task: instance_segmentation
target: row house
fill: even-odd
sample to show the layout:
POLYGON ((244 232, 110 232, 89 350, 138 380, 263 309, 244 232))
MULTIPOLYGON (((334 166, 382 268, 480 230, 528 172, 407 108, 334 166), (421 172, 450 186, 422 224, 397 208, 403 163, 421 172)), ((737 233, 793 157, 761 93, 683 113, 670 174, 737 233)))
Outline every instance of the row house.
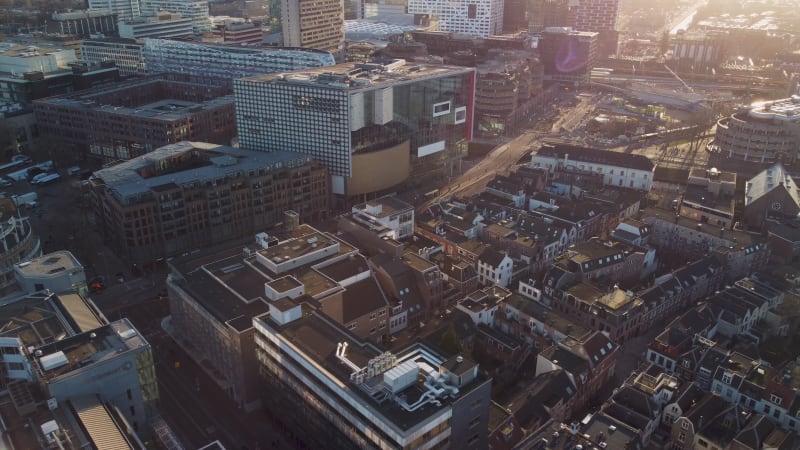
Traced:
POLYGON ((541 207, 531 209, 530 214, 534 216, 538 216, 550 221, 560 221, 571 227, 576 228, 576 234, 575 241, 582 241, 594 236, 599 236, 605 234, 609 229, 608 225, 610 216, 615 216, 614 208, 603 204, 599 204, 589 200, 570 200, 564 202, 563 206, 559 205, 555 208, 541 207))
POLYGON ((623 290, 616 286, 608 290, 602 290, 587 281, 582 281, 577 275, 557 266, 553 266, 544 277, 544 304, 551 304, 554 309, 575 318, 579 322, 590 328, 608 332, 614 341, 621 342, 636 336, 668 317, 674 316, 678 309, 707 295, 717 287, 720 276, 720 268, 713 257, 708 257, 687 266, 682 270, 656 281, 656 285, 638 293, 628 290, 623 290))
POLYGON ((496 329, 496 317, 499 316, 502 302, 510 296, 511 292, 498 286, 492 286, 474 291, 458 302, 456 309, 457 313, 469 318, 474 326, 473 348, 482 349, 489 357, 506 364, 523 357, 526 346, 513 336, 503 333, 496 329))
POLYGON ((576 388, 576 394, 572 400, 571 411, 576 412, 583 410, 588 404, 613 378, 616 362, 619 352, 619 347, 609 337, 606 333, 596 331, 580 341, 571 337, 540 352, 537 357, 536 376, 557 370, 565 370, 576 388))
POLYGON ((716 368, 711 385, 711 391, 730 403, 737 404, 751 412, 762 414, 783 429, 795 431, 800 430, 800 399, 797 394, 800 387, 800 365, 793 360, 781 369, 776 369, 738 353, 734 352, 716 368))
POLYGON ((630 218, 622 221, 611 231, 610 236, 612 239, 635 246, 645 246, 648 244, 649 230, 647 225, 643 222, 639 220, 630 218))
POLYGON ((571 272, 579 274, 581 279, 592 280, 596 283, 610 285, 614 283, 621 283, 625 285, 634 285, 647 276, 655 270, 655 249, 637 249, 616 241, 604 240, 594 237, 588 241, 577 243, 569 247, 565 253, 556 258, 556 263, 571 272))
POLYGON ((638 217, 642 202, 646 198, 644 193, 623 188, 607 186, 596 191, 585 192, 582 199, 600 205, 607 207, 606 230, 612 230, 625 221, 638 217))
POLYGON ((646 360, 669 375, 676 375, 679 379, 686 380, 695 378, 692 373, 683 370, 691 367, 690 361, 684 362, 687 354, 693 351, 701 339, 713 339, 717 329, 717 318, 706 303, 692 308, 672 321, 665 329, 650 342, 646 354, 646 360))
POLYGON ((431 255, 431 261, 439 266, 444 280, 447 284, 447 299, 451 298, 451 295, 458 295, 462 298, 471 292, 475 291, 478 286, 478 276, 474 266, 460 259, 453 258, 441 252, 431 255))
POLYGON ((490 247, 482 252, 477 260, 477 270, 479 283, 485 285, 494 284, 502 287, 506 287, 510 284, 513 272, 514 265, 512 259, 505 253, 499 252, 490 247))
POLYGON ((373 271, 390 304, 390 314, 388 324, 390 334, 396 333, 424 320, 431 314, 431 298, 426 299, 422 292, 429 288, 415 278, 412 268, 399 259, 393 258, 385 254, 379 254, 369 259, 369 265, 373 271))
POLYGON ((713 254, 717 256, 723 265, 726 278, 729 282, 738 279, 765 268, 771 253, 764 236, 711 226, 676 215, 671 211, 655 208, 646 210, 642 221, 647 224, 650 232, 649 243, 661 251, 661 257, 673 260, 696 260, 706 255, 713 254))
POLYGON ((528 194, 526 187, 518 180, 514 178, 502 175, 496 175, 492 180, 488 182, 484 192, 491 195, 499 198, 511 203, 516 208, 524 208, 526 199, 528 194))
POLYGON ((723 336, 731 338, 737 335, 749 335, 750 331, 757 322, 764 319, 769 308, 769 302, 761 297, 754 294, 748 290, 739 286, 732 286, 716 293, 707 299, 707 303, 718 319, 718 333, 723 336))
POLYGON ((498 250, 504 250, 517 259, 529 265, 532 272, 536 272, 547 266, 569 245, 575 243, 578 230, 561 221, 548 219, 529 214, 521 213, 483 227, 480 232, 480 239, 498 250))
POLYGON ((539 303, 517 294, 512 294, 501 303, 499 314, 495 316, 495 327, 501 331, 517 338, 532 346, 538 351, 565 340, 570 337, 579 340, 586 338, 590 334, 591 330, 550 309, 539 303))
POLYGON ((678 389, 678 382, 674 377, 661 373, 657 375, 652 375, 646 372, 632 374, 612 395, 602 406, 599 414, 607 415, 635 429, 640 430, 642 446, 647 447, 650 442, 650 438, 660 425, 663 409, 671 401, 678 389))
POLYGON ((710 393, 698 398, 693 398, 687 409, 672 424, 670 430, 670 445, 673 450, 704 449, 759 450, 765 449, 788 450, 800 447, 800 439, 795 431, 781 429, 764 414, 752 413, 735 404, 728 403, 716 394, 710 393))
POLYGON ((508 408, 523 429, 532 432, 549 420, 566 421, 578 411, 573 410, 576 393, 576 387, 568 372, 560 368, 537 376, 531 380, 530 385, 518 391, 517 395, 509 402, 508 408))

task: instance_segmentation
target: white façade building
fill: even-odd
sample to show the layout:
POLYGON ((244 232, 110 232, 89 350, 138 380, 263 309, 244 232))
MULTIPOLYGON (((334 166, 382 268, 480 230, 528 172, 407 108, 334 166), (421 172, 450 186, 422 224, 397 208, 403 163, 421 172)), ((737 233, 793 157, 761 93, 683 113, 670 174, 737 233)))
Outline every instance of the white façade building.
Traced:
POLYGON ((168 72, 183 73, 229 79, 242 78, 271 73, 329 66, 335 65, 335 60, 331 52, 306 48, 263 48, 161 39, 145 39, 142 51, 147 72, 153 74, 168 72))
POLYGON ((110 60, 114 61, 121 75, 128 76, 141 76, 146 74, 143 53, 143 48, 142 44, 133 39, 113 38, 103 38, 99 39, 89 39, 82 41, 80 49, 81 59, 91 63, 99 63, 110 60))
POLYGON ((184 17, 177 13, 165 12, 160 12, 154 16, 140 16, 130 20, 122 21, 118 23, 119 36, 122 38, 132 39, 155 38, 187 38, 193 36, 193 23, 191 18, 184 17))
POLYGON ((209 6, 207 1, 203 0, 141 0, 141 10, 145 14, 156 14, 160 11, 168 11, 178 13, 184 17, 192 19, 194 33, 198 34, 210 31, 212 28, 209 16, 209 6))
POLYGON ((503 0, 478 0, 471 2, 454 2, 450 0, 408 0, 408 14, 435 16, 438 20, 440 31, 455 32, 472 36, 485 37, 501 34, 504 5, 503 0))
POLYGON ((544 169, 557 177, 559 172, 594 174, 602 175, 604 185, 622 187, 646 192, 650 190, 652 185, 655 166, 650 159, 644 156, 561 144, 542 146, 538 152, 532 155, 530 167, 537 169, 544 169))

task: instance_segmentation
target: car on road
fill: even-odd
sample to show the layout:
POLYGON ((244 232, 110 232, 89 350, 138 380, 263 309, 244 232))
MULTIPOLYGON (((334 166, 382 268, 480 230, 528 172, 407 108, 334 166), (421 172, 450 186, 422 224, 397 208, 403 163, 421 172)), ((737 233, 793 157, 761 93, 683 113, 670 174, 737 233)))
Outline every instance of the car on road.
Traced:
POLYGON ((9 187, 13 186, 13 182, 4 178, 0 178, 0 187, 9 187))
POLYGON ((12 162, 28 163, 32 163, 33 161, 31 157, 27 155, 19 154, 12 156, 12 162))

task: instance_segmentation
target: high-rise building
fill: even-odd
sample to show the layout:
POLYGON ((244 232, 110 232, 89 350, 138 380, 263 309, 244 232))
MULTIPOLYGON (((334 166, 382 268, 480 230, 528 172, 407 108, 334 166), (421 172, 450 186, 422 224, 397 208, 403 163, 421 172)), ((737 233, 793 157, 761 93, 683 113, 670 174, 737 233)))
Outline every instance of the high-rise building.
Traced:
POLYGON ((209 18, 209 9, 208 2, 204 0, 141 0, 141 5, 142 13, 151 15, 156 14, 160 11, 168 11, 181 14, 181 16, 192 19, 194 33, 200 34, 211 30, 211 22, 209 18))
POLYGON ((597 56, 597 47, 598 33, 573 31, 569 28, 548 28, 543 31, 538 47, 541 61, 544 67, 545 80, 576 83, 584 83, 589 81, 589 75, 597 56))
POLYGON ((207 76, 230 80, 270 73, 290 71, 327 66, 331 66, 336 63, 331 52, 306 48, 263 48, 159 39, 145 39, 143 49, 144 61, 148 74, 168 73, 183 73, 198 76, 207 76))
POLYGON ((341 51, 344 41, 344 7, 343 0, 282 0, 281 11, 282 30, 284 45, 290 47, 303 47, 324 50, 337 54, 341 51))
POLYGON ((109 11, 113 14, 116 15, 118 20, 129 20, 137 17, 141 15, 140 0, 88 0, 88 6, 90 10, 95 9, 99 9, 109 11))
POLYGON ((152 16, 140 16, 130 20, 120 21, 118 25, 120 37, 129 39, 156 38, 185 38, 193 36, 193 22, 191 18, 185 17, 177 13, 165 12, 160 12, 152 16))
POLYGON ((528 31, 534 33, 538 33, 549 27, 563 27, 569 25, 568 19, 569 15, 569 4, 568 0, 528 0, 528 31))
POLYGON ((475 76, 475 69, 440 65, 410 65, 401 59, 383 63, 360 64, 350 63, 292 73, 266 75, 234 81, 239 142, 242 147, 262 151, 291 150, 310 155, 329 168, 332 179, 332 193, 349 196, 378 193, 406 181, 412 172, 415 177, 440 176, 447 163, 457 158, 463 142, 471 138, 475 76))
POLYGON ((408 13, 438 19, 439 31, 456 32, 473 36, 486 37, 502 33, 504 4, 503 0, 477 0, 473 2, 453 2, 449 0, 408 0, 408 13))
POLYGON ((615 54, 617 49, 618 37, 618 33, 616 29, 619 11, 619 0, 580 0, 575 15, 575 19, 574 28, 578 31, 596 32, 599 34, 598 39, 598 51, 603 55, 615 54))

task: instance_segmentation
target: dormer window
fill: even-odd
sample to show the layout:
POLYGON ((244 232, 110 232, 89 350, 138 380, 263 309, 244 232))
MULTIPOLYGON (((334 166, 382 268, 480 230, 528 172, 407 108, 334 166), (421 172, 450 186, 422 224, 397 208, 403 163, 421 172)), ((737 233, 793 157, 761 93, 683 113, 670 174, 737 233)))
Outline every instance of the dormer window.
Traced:
POLYGON ((725 372, 722 377, 722 383, 727 384, 731 384, 732 380, 732 373, 728 372, 725 372))

